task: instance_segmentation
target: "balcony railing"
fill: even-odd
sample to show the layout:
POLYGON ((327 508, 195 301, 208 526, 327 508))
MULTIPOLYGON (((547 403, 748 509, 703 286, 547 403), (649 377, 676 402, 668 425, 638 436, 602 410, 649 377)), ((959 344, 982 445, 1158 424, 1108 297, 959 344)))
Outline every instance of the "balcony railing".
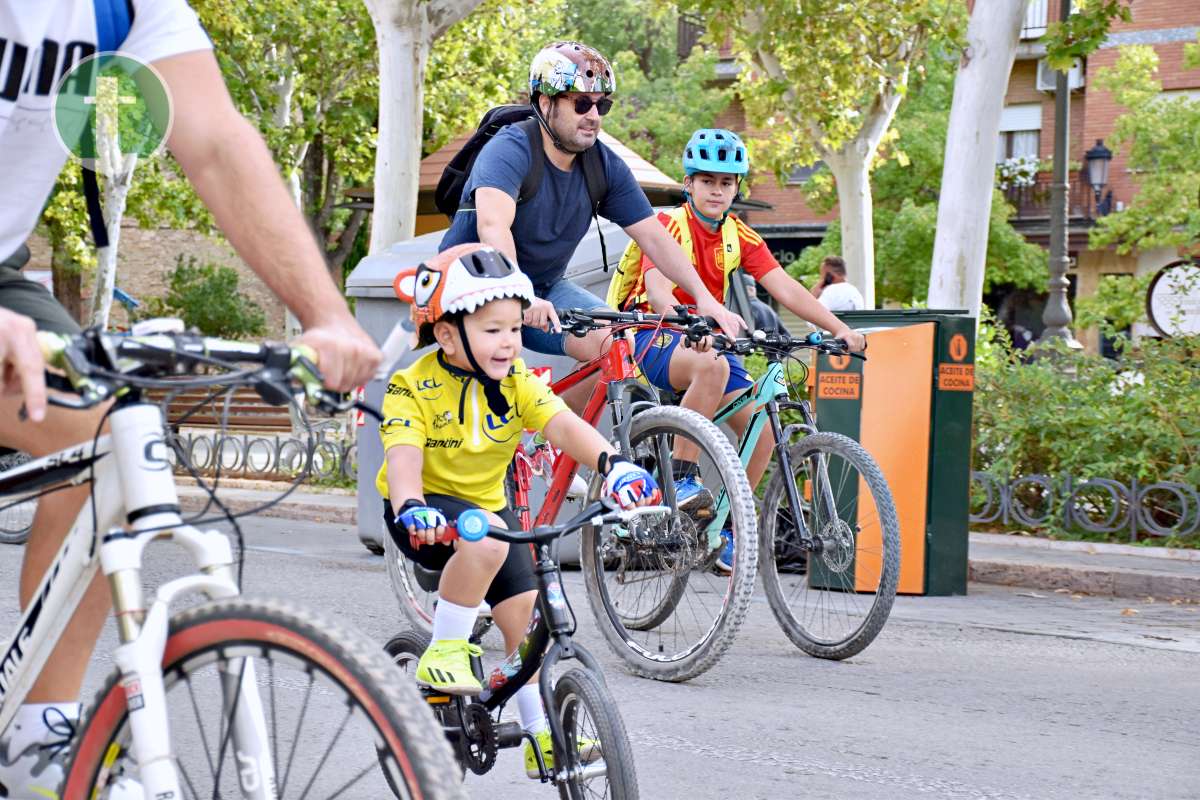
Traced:
POLYGON ((1049 0, 1029 0, 1020 36, 1021 40, 1035 39, 1039 38, 1045 34, 1047 28, 1049 0))
POLYGON ((677 31, 677 53, 680 60, 688 58, 704 33, 705 29, 702 18, 698 16, 689 14, 680 14, 678 18, 677 31))
MULTIPOLYGON (((1052 173, 1037 173, 1034 184, 1029 186, 1013 186, 1003 191, 1006 197, 1016 209, 1016 219, 1048 218, 1050 214, 1050 202, 1052 173)), ((1068 217, 1075 219, 1093 219, 1095 208, 1094 192, 1083 171, 1068 175, 1068 217)))

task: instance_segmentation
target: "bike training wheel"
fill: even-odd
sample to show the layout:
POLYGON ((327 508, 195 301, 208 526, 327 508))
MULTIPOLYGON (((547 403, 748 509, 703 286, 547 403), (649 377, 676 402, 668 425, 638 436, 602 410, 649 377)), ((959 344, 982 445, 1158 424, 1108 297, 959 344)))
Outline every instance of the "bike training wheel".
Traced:
MULTIPOLYGON (((464 798, 446 740, 416 689, 373 642, 350 628, 281 600, 235 598, 205 603, 173 617, 162 663, 172 747, 185 798, 240 797, 238 754, 233 752, 219 670, 234 670, 231 661, 250 658, 254 666, 279 798, 398 797, 407 799, 464 798)), ((120 778, 137 780, 137 767, 132 756, 125 689, 115 673, 100 691, 76 739, 76 747, 64 785, 63 798, 107 798, 120 778)))
POLYGON ((404 616, 412 625, 427 632, 432 630, 432 619, 438 596, 436 587, 437 576, 427 572, 421 575, 416 574, 420 568, 401 552, 389 535, 384 534, 384 557, 389 581, 404 616))
POLYGON ((763 585, 772 611, 792 643, 811 656, 843 660, 862 651, 878 634, 890 614, 896 592, 900 560, 899 524, 892 497, 882 472, 867 451, 855 441, 841 434, 822 432, 804 437, 788 447, 792 476, 777 468, 764 493, 760 520, 763 585), (801 514, 820 551, 803 549, 783 482, 793 480, 802 503, 801 514))
MULTIPOLYGON (((27 499, 0 498, 0 544, 23 544, 28 540, 38 502, 36 497, 27 499)), ((27 453, 6 449, 0 449, 0 472, 25 464, 32 459, 27 453)))
MULTIPOLYGON (((688 441, 699 449, 700 480, 713 500, 707 514, 674 510, 664 518, 641 518, 628 527, 614 526, 601 531, 585 526, 581 538, 581 566, 587 585, 589 603, 607 643, 634 674, 666 681, 685 681, 708 670, 732 642, 747 611, 754 585, 758 545, 757 522, 752 495, 742 466, 730 441, 708 420, 693 411, 676 407, 653 407, 636 414, 630 430, 631 459, 651 472, 661 487, 673 481, 671 452, 677 443, 688 441), (714 568, 723 545, 722 530, 733 530, 732 571, 725 575, 714 568)), ((592 500, 599 496, 600 481, 593 481, 592 500)))
POLYGON ((579 742, 591 740, 600 742, 600 756, 593 754, 591 763, 582 763, 582 773, 562 783, 556 783, 562 800, 590 800, 595 797, 611 800, 634 800, 639 796, 632 750, 616 701, 600 679, 589 670, 574 667, 560 675, 554 687, 555 712, 562 724, 566 741, 556 748, 556 764, 562 764, 566 754, 580 751, 579 742))

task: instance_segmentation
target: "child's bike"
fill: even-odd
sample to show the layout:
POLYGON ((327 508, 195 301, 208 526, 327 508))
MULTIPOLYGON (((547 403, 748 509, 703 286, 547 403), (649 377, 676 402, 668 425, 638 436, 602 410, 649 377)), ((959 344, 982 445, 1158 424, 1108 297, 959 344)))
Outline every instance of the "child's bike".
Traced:
MULTIPOLYGON (((710 422, 691 410, 658 404, 657 390, 638 378, 632 331, 640 327, 657 326, 677 318, 599 310, 559 310, 563 329, 579 337, 601 327, 613 331, 609 352, 551 384, 559 395, 598 372, 600 378, 581 417, 598 428, 607 409, 612 425, 612 441, 620 452, 654 475, 670 513, 602 529, 583 525, 580 540, 580 559, 592 611, 609 646, 636 675, 681 682, 707 671, 730 645, 749 607, 757 562, 758 534, 753 497, 732 442, 710 422), (682 506, 675 490, 672 454, 677 444, 686 442, 697 448, 699 477, 708 496, 708 505, 682 506), (720 534, 727 529, 734 532, 733 569, 728 575, 713 569, 724 544, 720 534), (709 525, 717 497, 723 498, 723 527, 709 525)), ((554 522, 578 478, 579 464, 537 436, 518 446, 508 477, 509 501, 525 529, 554 522), (531 508, 536 479, 549 485, 535 518, 531 508)), ((386 536, 387 569, 402 610, 414 624, 428 631, 436 598, 437 576, 410 562, 386 536)), ((589 501, 599 499, 602 480, 596 475, 582 487, 589 501)))
POLYGON ((61 795, 66 800, 140 796, 148 798, 315 798, 352 797, 461 798, 457 777, 438 766, 451 756, 421 698, 370 640, 347 625, 284 600, 240 596, 240 563, 225 533, 193 527, 182 519, 161 408, 142 399, 142 389, 206 386, 217 394, 232 386, 253 386, 274 402, 287 402, 298 386, 314 404, 331 411, 349 407, 323 390, 308 348, 226 341, 187 334, 114 337, 92 330, 78 336, 38 334, 47 363, 66 374, 46 373, 49 387, 73 395, 51 394, 50 404, 83 410, 113 400, 105 416, 112 431, 0 473, 0 495, 44 495, 67 486, 91 483, 91 494, 21 618, 4 652, 0 730, 8 728, 99 568, 108 580, 120 643, 112 655, 116 667, 76 732, 61 795), (169 580, 145 597, 143 564, 161 539, 183 548, 197 565, 194 573, 169 580), (188 599, 186 611, 171 610, 188 599))
MULTIPOLYGON (((763 353, 768 361, 766 373, 734 401, 719 409, 713 421, 720 425, 749 404, 755 409, 738 446, 743 464, 748 464, 766 424, 770 424, 775 440, 776 466, 762 497, 759 521, 759 567, 769 605, 788 638, 805 653, 821 658, 844 659, 862 651, 877 635, 888 618, 896 594, 900 560, 899 523, 890 490, 878 465, 862 446, 845 435, 819 431, 808 399, 789 399, 789 376, 783 362, 790 359, 801 368, 796 383, 803 386, 808 366, 793 355, 802 349, 837 357, 863 357, 849 352, 844 342, 814 333, 802 338, 756 331, 751 337, 732 340, 717 335, 716 347, 740 354, 763 353)), ((724 514, 719 506, 715 526, 724 514)))
MULTIPOLYGON (((576 622, 562 586, 560 570, 555 558, 558 539, 585 526, 632 525, 670 513, 668 507, 654 506, 615 512, 597 501, 566 524, 536 527, 529 531, 511 531, 466 519, 474 512, 466 512, 458 519, 458 535, 473 541, 488 535, 514 546, 536 546, 537 603, 525 638, 515 651, 485 679, 481 659, 472 656, 472 666, 485 691, 476 697, 449 695, 423 688, 426 700, 440 721, 462 769, 482 775, 492 769, 499 749, 516 747, 528 740, 537 756, 541 782, 555 784, 562 799, 598 798, 629 800, 639 797, 632 750, 615 701, 604 682, 599 664, 586 648, 573 639, 576 622), (540 668, 539 685, 553 740, 553 767, 545 763, 535 738, 522 730, 517 721, 500 722, 502 707, 540 668), (554 677, 554 668, 563 659, 577 659, 581 664, 554 677)), ((405 671, 415 674, 417 662, 431 642, 428 631, 418 628, 403 632, 389 641, 384 649, 405 671)), ((470 640, 478 646, 480 640, 478 631, 470 640)))

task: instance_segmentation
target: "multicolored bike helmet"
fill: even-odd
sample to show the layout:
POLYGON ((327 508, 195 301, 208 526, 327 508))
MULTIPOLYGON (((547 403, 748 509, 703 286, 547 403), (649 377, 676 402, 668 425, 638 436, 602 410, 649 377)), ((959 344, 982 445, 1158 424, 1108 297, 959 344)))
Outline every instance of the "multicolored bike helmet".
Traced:
POLYGON ((516 298, 527 308, 535 297, 530 279, 516 268, 503 254, 489 246, 476 243, 465 243, 448 249, 416 267, 398 273, 392 285, 398 298, 411 304, 410 315, 418 330, 419 347, 433 343, 431 324, 450 314, 461 313, 468 314, 490 301, 505 298, 516 298))
POLYGON ((743 176, 749 173, 749 163, 745 145, 737 134, 725 129, 701 129, 693 133, 685 148, 682 163, 686 176, 692 176, 699 172, 710 173, 729 174, 743 176))
POLYGON ((553 43, 537 53, 531 64, 529 82, 531 99, 541 94, 551 97, 567 92, 599 92, 610 95, 616 88, 615 78, 610 62, 595 49, 578 42, 566 41, 553 43))

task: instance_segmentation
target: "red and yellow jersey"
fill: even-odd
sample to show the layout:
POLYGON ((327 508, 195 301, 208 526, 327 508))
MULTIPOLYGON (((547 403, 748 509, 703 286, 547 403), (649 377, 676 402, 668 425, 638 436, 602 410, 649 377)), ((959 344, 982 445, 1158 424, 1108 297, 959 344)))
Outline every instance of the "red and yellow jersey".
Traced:
MULTIPOLYGON (((691 259, 705 285, 716 300, 723 303, 725 299, 726 284, 730 261, 721 229, 713 231, 696 217, 689 204, 684 204, 684 209, 692 246, 691 259)), ((781 267, 760 235, 735 216, 731 215, 736 224, 740 255, 740 266, 757 281, 773 270, 781 267)), ((685 238, 678 222, 670 212, 659 212, 658 218, 674 239, 682 244, 685 238)), ((695 305, 695 298, 677 286, 673 292, 680 303, 695 305)), ((657 267, 644 254, 641 261, 643 272, 657 267)), ((648 310, 648 304, 642 303, 642 310, 648 310)))

